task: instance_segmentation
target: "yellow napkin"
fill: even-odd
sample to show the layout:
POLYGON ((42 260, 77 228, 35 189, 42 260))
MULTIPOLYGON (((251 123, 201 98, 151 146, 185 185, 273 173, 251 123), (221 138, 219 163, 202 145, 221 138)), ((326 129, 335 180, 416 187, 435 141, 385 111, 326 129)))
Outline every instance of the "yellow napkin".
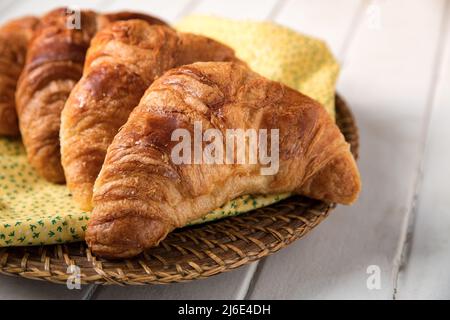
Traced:
POLYGON ((189 32, 210 37, 228 45, 234 49, 238 57, 245 61, 253 70, 270 79, 281 82, 309 96, 322 104, 330 114, 334 118, 334 104, 335 84, 339 71, 339 66, 326 44, 322 41, 296 32, 288 28, 269 22, 238 21, 210 16, 189 16, 177 24, 177 29, 184 32, 189 32))
MULTIPOLYGON (((191 17, 182 21, 177 27, 181 30, 206 35, 228 44, 235 49, 238 56, 245 61, 256 71, 271 79, 280 81, 310 96, 323 104, 332 116, 334 112, 334 87, 339 68, 325 44, 321 41, 298 34, 291 30, 271 23, 242 22, 210 17, 191 17)), ((83 240, 89 214, 79 210, 73 202, 68 189, 64 186, 51 184, 40 178, 27 162, 24 149, 20 141, 0 137, 0 246, 9 246, 51 244, 83 240)), ((286 198, 289 194, 263 196, 242 196, 209 213, 204 217, 189 224, 196 224, 238 214, 269 205, 286 198)))

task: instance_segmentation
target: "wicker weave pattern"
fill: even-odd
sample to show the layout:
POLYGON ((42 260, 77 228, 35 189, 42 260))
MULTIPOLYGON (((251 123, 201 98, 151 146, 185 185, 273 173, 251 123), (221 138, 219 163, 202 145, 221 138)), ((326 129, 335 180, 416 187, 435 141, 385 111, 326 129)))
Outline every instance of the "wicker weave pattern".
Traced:
MULTIPOLYGON (((152 249, 132 260, 110 261, 94 258, 84 243, 35 247, 0 248, 0 272, 9 275, 18 275, 27 278, 65 284, 70 274, 66 271, 70 265, 77 265, 81 270, 81 280, 83 284, 93 283, 104 284, 124 284, 133 285, 157 283, 183 282, 210 276, 240 267, 277 251, 303 236, 325 219, 334 206, 303 197, 295 196, 274 205, 256 210, 249 213, 198 226, 181 229, 172 233, 156 248, 152 249)), ((352 114, 342 99, 337 96, 336 101, 337 122, 351 147, 354 155, 358 157, 358 134, 352 114)))

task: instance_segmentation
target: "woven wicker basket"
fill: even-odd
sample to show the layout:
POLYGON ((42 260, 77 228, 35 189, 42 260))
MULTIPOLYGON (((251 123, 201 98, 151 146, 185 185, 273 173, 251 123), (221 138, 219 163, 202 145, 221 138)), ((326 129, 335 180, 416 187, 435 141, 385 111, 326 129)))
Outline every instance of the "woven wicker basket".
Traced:
MULTIPOLYGON (((0 248, 0 273, 64 284, 70 275, 67 271, 70 265, 78 266, 81 271, 81 280, 83 284, 93 283, 102 284, 125 284, 132 285, 158 283, 182 282, 207 277, 240 267, 277 251, 303 236, 320 223, 335 206, 318 201, 296 196, 273 205, 241 215, 193 227, 181 229, 172 233, 157 247, 152 249, 132 260, 110 261, 94 258, 84 243, 35 247, 20 247, 0 248)), ((358 156, 358 134, 353 116, 343 100, 337 96, 336 101, 336 120, 347 141, 351 144, 353 155, 358 156)))

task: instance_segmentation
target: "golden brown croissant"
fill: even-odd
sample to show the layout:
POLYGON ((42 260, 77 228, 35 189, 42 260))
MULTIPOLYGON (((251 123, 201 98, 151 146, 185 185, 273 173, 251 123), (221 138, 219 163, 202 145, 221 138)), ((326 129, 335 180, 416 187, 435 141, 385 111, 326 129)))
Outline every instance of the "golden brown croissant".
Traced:
POLYGON ((16 89, 16 85, 24 64, 28 43, 32 37, 33 31, 38 21, 36 17, 24 17, 9 22, 0 28, 0 135, 16 136, 19 135, 19 130, 16 112, 14 94, 16 89))
POLYGON ((79 20, 81 23, 80 28, 69 23, 72 19, 66 8, 60 8, 49 13, 42 18, 29 45, 25 67, 20 77, 16 93, 16 103, 20 129, 30 163, 43 177, 52 182, 60 183, 64 181, 64 173, 60 161, 59 133, 60 125, 60 114, 66 100, 77 81, 81 78, 86 52, 92 38, 96 32, 115 20, 139 18, 144 18, 151 23, 163 24, 160 20, 144 15, 132 13, 122 13, 107 15, 100 15, 92 11, 81 11, 79 20))
POLYGON ((170 231, 204 215, 208 212, 241 195, 248 194, 268 194, 290 192, 329 202, 350 204, 357 198, 360 188, 359 173, 349 147, 339 129, 320 104, 298 92, 279 83, 267 80, 239 63, 211 62, 193 64, 170 70, 151 85, 109 147, 105 161, 94 188, 94 209, 88 225, 86 240, 94 253, 101 256, 116 258, 132 257, 147 248, 157 245, 170 231), (176 164, 172 152, 178 142, 171 141, 175 129, 184 128, 194 135, 193 129, 199 121, 205 134, 207 129, 218 129, 225 137, 228 129, 279 130, 279 169, 275 175, 261 175, 261 164, 176 164))
POLYGON ((104 29, 95 36, 88 51, 83 76, 71 93, 63 110, 60 135, 62 162, 68 186, 79 205, 85 210, 92 210, 92 189, 102 165, 109 145, 119 129, 126 121, 130 113, 138 104, 141 97, 152 82, 166 71, 173 67, 198 61, 225 61, 236 60, 233 50, 211 39, 196 35, 179 33, 165 26, 150 25, 138 20, 117 22, 104 29))

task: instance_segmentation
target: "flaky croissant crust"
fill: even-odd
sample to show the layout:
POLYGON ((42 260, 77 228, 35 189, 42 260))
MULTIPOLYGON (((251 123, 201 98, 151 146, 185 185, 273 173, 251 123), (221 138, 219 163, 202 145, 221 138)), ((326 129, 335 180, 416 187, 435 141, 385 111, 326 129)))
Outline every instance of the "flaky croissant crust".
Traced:
POLYGON ((212 62, 188 65, 170 71, 152 84, 108 149, 106 159, 94 188, 94 210, 88 226, 86 240, 94 253, 105 257, 120 258, 133 256, 148 248, 156 245, 172 230, 202 216, 232 199, 244 194, 267 194, 291 192, 330 202, 349 204, 356 200, 360 187, 360 178, 354 159, 341 133, 322 106, 302 94, 279 83, 267 80, 240 64, 212 62), (194 121, 201 121, 203 129, 214 128, 224 131, 229 128, 252 129, 279 129, 279 170, 276 175, 260 175, 260 165, 173 164, 170 154, 176 142, 171 141, 171 133, 178 128, 185 128, 192 131, 194 121))

